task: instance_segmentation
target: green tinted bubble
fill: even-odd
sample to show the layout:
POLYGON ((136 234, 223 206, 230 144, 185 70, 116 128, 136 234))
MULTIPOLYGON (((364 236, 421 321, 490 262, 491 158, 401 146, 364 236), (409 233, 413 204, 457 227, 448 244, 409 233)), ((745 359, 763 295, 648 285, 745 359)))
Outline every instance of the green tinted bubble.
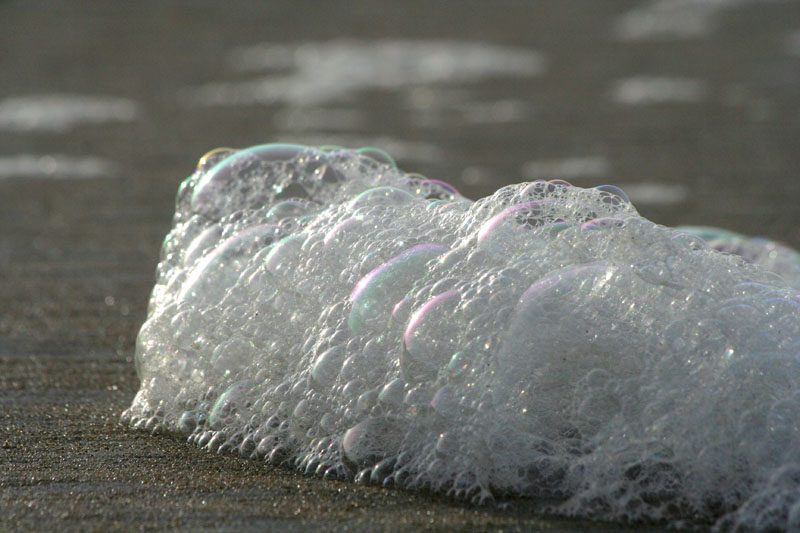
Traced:
POLYGON ((379 163, 387 164, 395 168, 397 168, 396 162, 394 160, 388 153, 381 149, 373 147, 364 147, 357 150, 359 154, 366 156, 374 160, 379 163))

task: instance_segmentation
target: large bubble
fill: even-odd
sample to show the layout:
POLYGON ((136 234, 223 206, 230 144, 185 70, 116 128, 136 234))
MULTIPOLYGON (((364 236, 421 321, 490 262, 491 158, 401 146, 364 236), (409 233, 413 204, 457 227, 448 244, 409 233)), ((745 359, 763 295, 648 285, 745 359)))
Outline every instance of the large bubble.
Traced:
POLYGON ((586 190, 558 180, 508 186, 474 203, 446 183, 403 172, 380 150, 319 149, 293 145, 265 145, 239 151, 224 148, 208 153, 179 190, 173 227, 165 240, 147 319, 137 339, 136 364, 142 387, 122 419, 136 428, 181 433, 197 446, 289 466, 311 475, 439 492, 480 504, 507 497, 546 498, 554 513, 611 519, 717 522, 719 528, 788 529, 800 524, 800 255, 786 246, 710 228, 665 228, 640 217, 623 191, 609 184, 586 190))

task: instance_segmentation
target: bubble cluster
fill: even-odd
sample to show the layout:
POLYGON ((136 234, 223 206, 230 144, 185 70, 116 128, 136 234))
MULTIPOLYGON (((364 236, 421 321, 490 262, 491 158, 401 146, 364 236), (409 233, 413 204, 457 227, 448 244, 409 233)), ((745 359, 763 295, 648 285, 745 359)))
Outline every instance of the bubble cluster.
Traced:
POLYGON ((475 202, 465 199, 450 184, 399 171, 389 156, 373 149, 354 150, 266 144, 245 150, 218 149, 206 155, 179 190, 173 226, 165 240, 147 317, 137 339, 136 364, 142 387, 122 420, 135 428, 184 434, 195 445, 219 453, 234 453, 328 478, 438 492, 481 504, 510 496, 546 498, 558 513, 608 519, 717 521, 722 528, 769 524, 784 528, 800 525, 800 265, 796 252, 776 244, 700 228, 670 229, 641 218, 623 191, 610 185, 585 190, 557 180, 511 185, 475 202))

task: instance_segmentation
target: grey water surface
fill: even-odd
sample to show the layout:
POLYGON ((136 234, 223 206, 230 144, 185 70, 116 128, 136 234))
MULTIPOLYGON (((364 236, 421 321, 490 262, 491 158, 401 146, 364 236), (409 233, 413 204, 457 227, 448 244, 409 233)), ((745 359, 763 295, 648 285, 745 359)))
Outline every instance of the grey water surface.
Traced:
POLYGON ((133 360, 136 333, 143 320, 162 238, 169 228, 176 189, 205 152, 219 146, 243 147, 268 142, 380 147, 394 156, 401 168, 453 183, 464 195, 477 199, 505 184, 556 177, 585 188, 608 183, 623 187, 643 215, 665 225, 712 225, 800 245, 800 2, 741 0, 340 2, 287 1, 214 3, 209 1, 67 2, 0 0, 0 530, 212 529, 217 530, 579 530, 629 527, 542 517, 542 502, 514 501, 499 509, 472 508, 434 496, 311 479, 251 461, 208 454, 168 437, 154 437, 119 426, 118 417, 138 389, 133 360))

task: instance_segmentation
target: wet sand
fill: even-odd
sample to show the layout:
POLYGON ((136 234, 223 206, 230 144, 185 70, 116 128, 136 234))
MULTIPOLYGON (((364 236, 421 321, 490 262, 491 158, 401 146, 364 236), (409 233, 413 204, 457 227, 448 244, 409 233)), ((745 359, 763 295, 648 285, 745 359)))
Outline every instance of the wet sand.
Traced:
POLYGON ((117 422, 138 388, 133 359, 136 332, 143 321, 162 238, 168 231, 176 188, 204 152, 216 146, 322 138, 389 139, 438 150, 433 157, 399 156, 400 167, 451 181, 470 197, 479 198, 504 184, 525 181, 524 170, 549 168, 540 162, 601 155, 601 169, 573 178, 575 185, 666 183, 686 192, 678 203, 637 203, 644 216, 671 226, 682 223, 717 225, 752 234, 767 235, 800 247, 800 159, 796 156, 800 134, 800 54, 791 49, 792 21, 800 20, 800 3, 743 3, 715 11, 706 34, 684 37, 622 38, 613 31, 638 2, 551 2, 533 9, 521 3, 368 4, 344 9, 299 2, 243 3, 235 11, 203 2, 80 3, 0 1, 0 99, 40 94, 76 94, 127 98, 138 106, 135 118, 78 123, 60 131, 0 127, 0 159, 22 154, 104 158, 114 167, 104 176, 78 179, 45 172, 26 177, 0 170, 0 530, 414 530, 625 530, 625 526, 541 518, 537 502, 521 500, 502 508, 472 508, 436 496, 312 479, 256 462, 202 452, 175 438, 130 431, 117 422), (369 91, 321 107, 360 112, 350 129, 304 123, 296 117, 319 116, 320 107, 288 104, 200 107, 186 104, 192 89, 223 80, 251 79, 254 75, 233 70, 228 63, 232 49, 264 42, 322 41, 340 37, 479 40, 536 50, 546 58, 547 70, 533 77, 369 91), (700 101, 630 106, 613 101, 618 82, 646 74, 702 80, 700 101), (476 103, 500 102, 525 116, 517 121, 475 112, 476 103), (465 107, 414 108, 422 103, 465 97, 465 107))

